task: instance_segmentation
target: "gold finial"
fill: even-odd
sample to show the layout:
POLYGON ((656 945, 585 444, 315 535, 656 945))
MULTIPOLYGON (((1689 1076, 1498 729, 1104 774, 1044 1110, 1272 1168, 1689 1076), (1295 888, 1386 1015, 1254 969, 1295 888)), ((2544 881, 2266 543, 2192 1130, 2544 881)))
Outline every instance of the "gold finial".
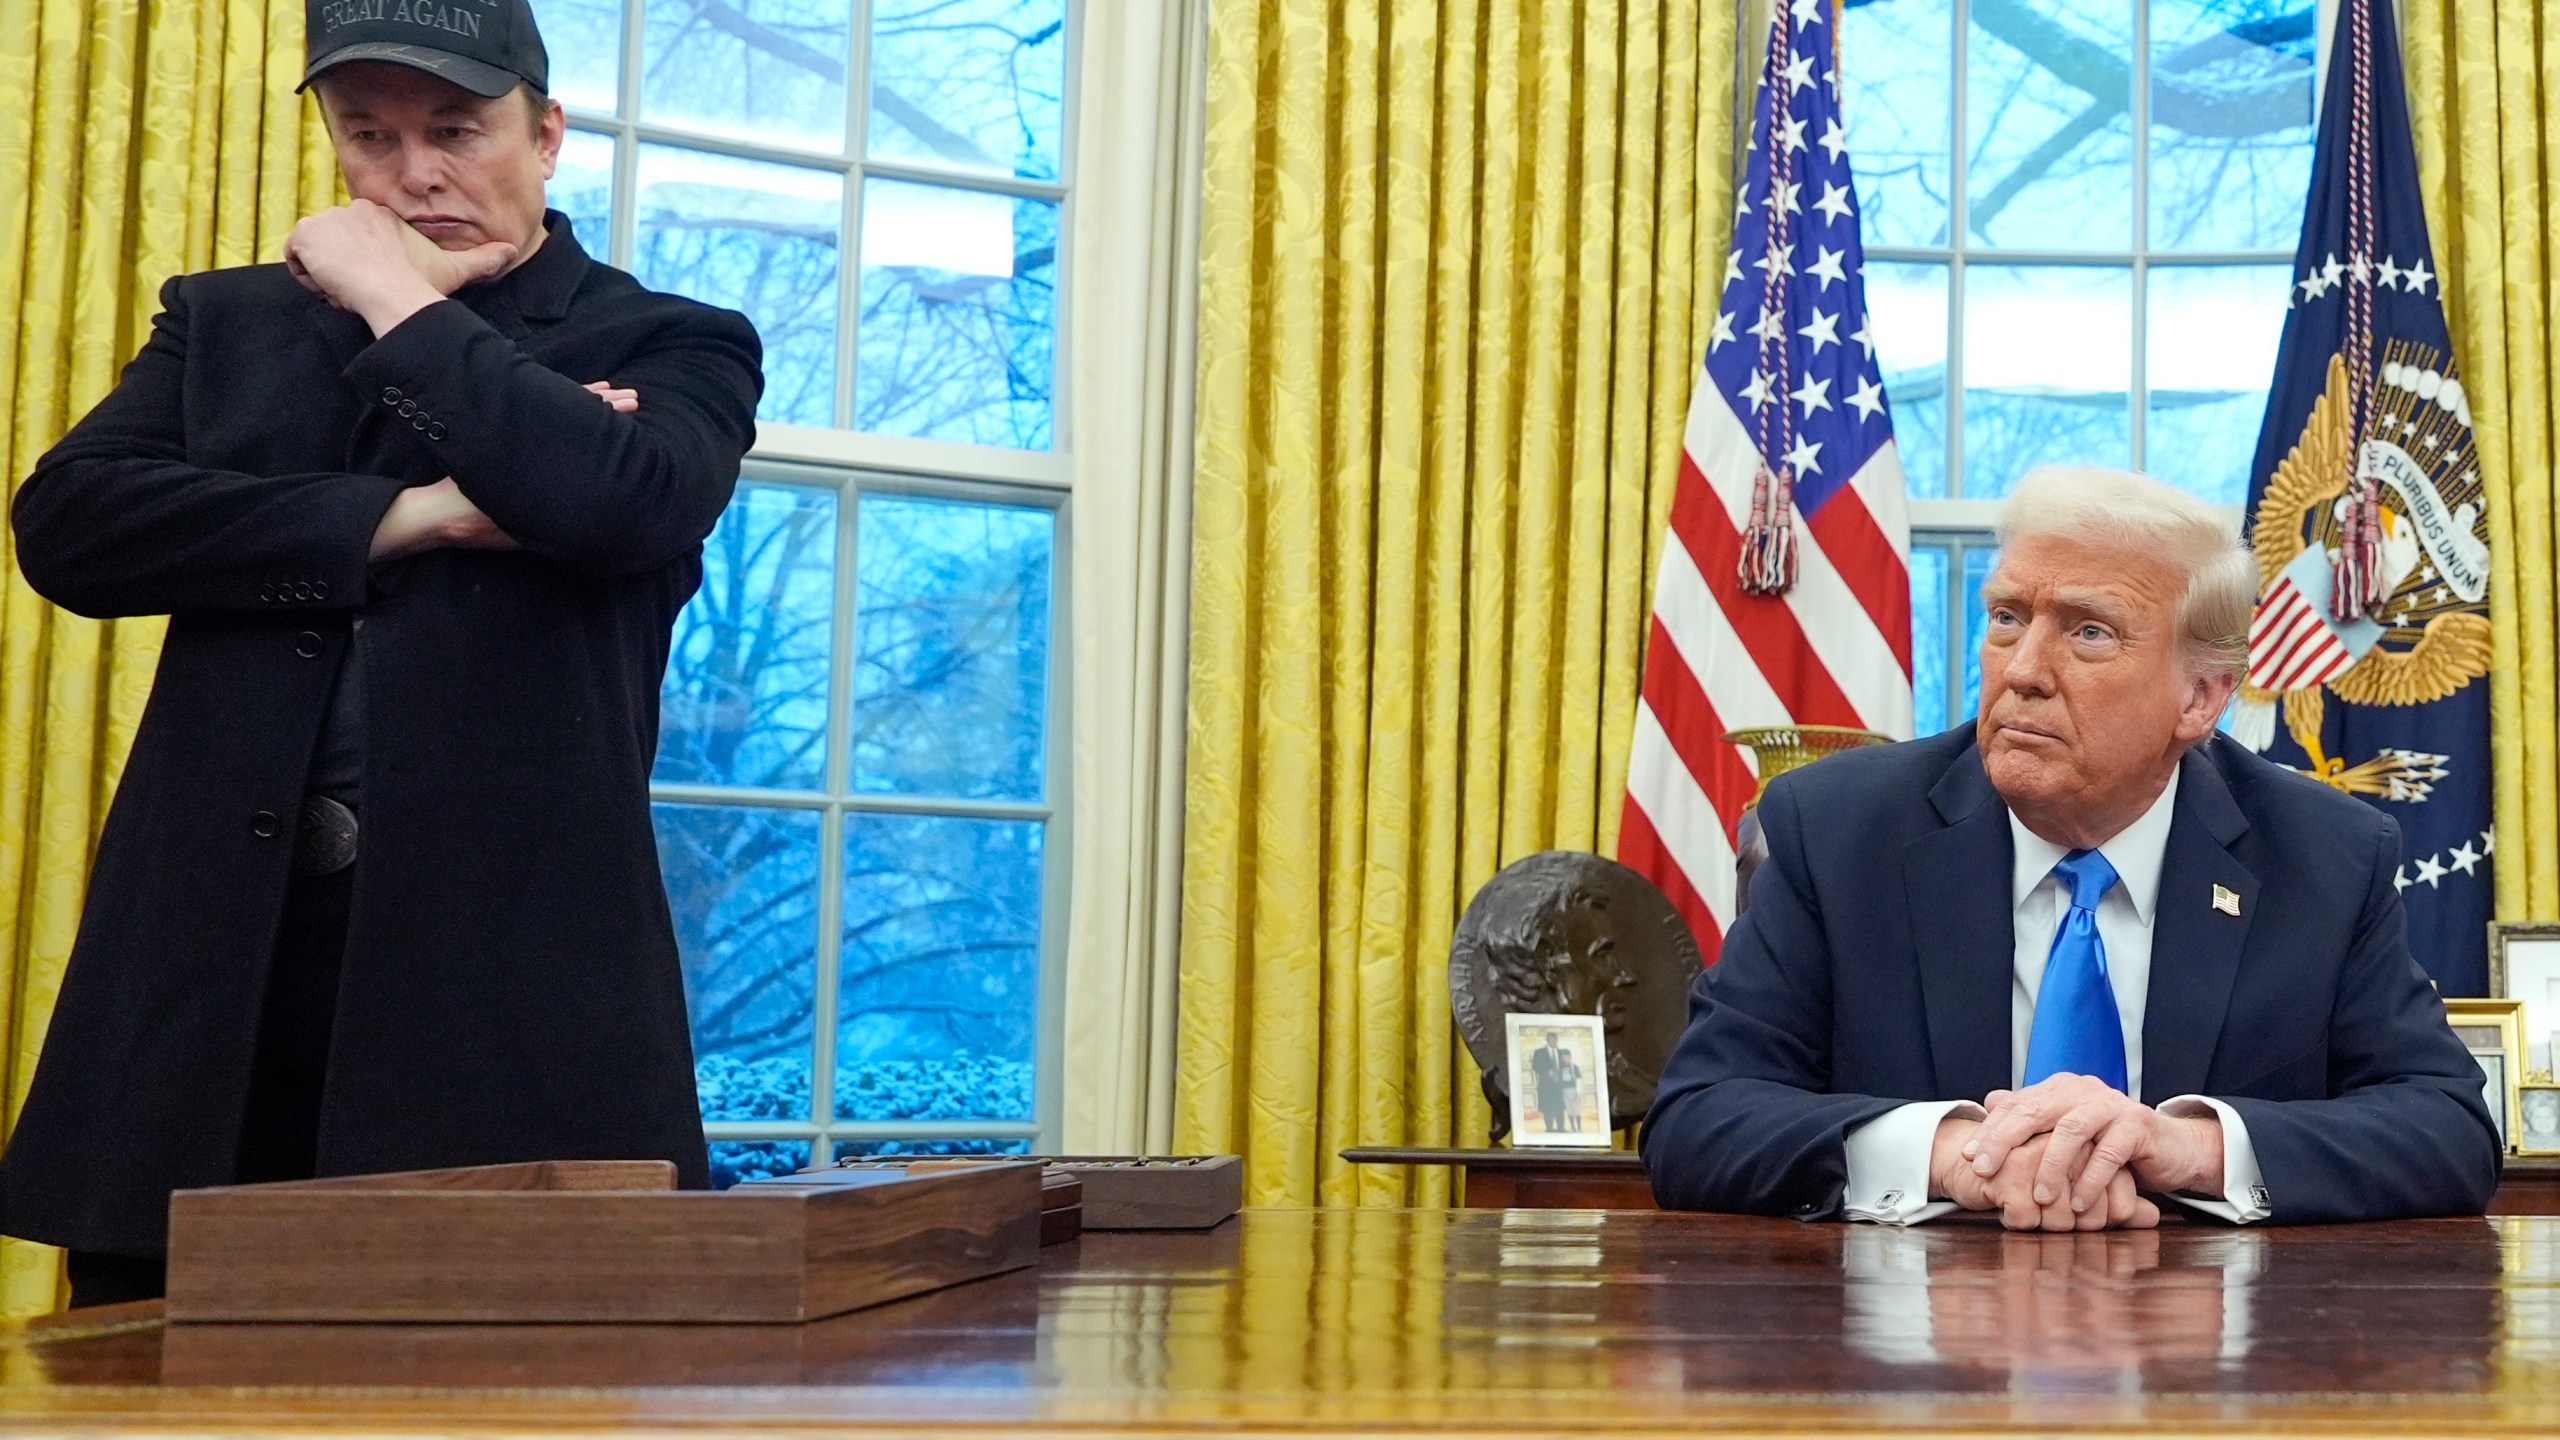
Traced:
POLYGON ((1723 737, 1727 743, 1750 746, 1757 760, 1758 785, 1751 803, 1756 805, 1772 778, 1840 751, 1892 742, 1889 735, 1853 727, 1815 725, 1742 728, 1729 732, 1723 737))

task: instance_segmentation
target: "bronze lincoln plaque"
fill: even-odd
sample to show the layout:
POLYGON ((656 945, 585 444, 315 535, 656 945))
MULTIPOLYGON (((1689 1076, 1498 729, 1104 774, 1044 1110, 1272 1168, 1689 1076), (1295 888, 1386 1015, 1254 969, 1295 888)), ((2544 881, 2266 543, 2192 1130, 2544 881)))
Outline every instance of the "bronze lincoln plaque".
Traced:
POLYGON ((1686 1023, 1686 989, 1702 968, 1700 952, 1688 927, 1661 892, 1633 870, 1592 853, 1555 850, 1531 855, 1502 870, 1479 891, 1456 928, 1450 960, 1453 1019, 1483 1073, 1496 1139, 1508 1132, 1509 1088, 1503 1016, 1510 1013, 1599 1015, 1607 1038, 1608 1088, 1613 1129, 1641 1120, 1654 1097, 1662 1068, 1686 1023))

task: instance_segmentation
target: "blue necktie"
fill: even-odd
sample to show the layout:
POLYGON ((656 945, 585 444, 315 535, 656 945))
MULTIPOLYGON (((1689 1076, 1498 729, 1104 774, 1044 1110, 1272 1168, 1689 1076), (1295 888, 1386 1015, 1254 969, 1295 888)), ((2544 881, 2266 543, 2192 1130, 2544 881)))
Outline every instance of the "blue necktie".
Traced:
POLYGON ((2119 877, 2105 858, 2095 850, 2075 850, 2058 863, 2052 873, 2069 891, 2070 905, 2052 941, 2037 1000, 2023 1081, 2028 1086, 2063 1072, 2094 1076, 2122 1092, 2127 1090, 2127 1066, 2122 1024, 2108 976, 2104 946, 2097 929, 2095 908, 2119 877))

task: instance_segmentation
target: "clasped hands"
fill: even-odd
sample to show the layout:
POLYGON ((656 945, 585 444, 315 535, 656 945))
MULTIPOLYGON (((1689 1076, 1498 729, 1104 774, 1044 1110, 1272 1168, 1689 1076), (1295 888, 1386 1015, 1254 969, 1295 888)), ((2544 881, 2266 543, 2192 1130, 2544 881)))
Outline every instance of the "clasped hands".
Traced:
POLYGON ((2158 1206, 2139 1192, 2220 1194, 2224 1187, 2221 1125, 2217 1115, 2169 1116, 2092 1077, 2062 1073, 2025 1089, 1993 1091, 1985 1100, 1982 1120, 1950 1116, 1939 1125, 1930 1161, 1931 1198, 1951 1201, 1968 1210, 1996 1212, 2010 1229, 2058 1231, 2153 1227, 2159 1222, 2158 1206))

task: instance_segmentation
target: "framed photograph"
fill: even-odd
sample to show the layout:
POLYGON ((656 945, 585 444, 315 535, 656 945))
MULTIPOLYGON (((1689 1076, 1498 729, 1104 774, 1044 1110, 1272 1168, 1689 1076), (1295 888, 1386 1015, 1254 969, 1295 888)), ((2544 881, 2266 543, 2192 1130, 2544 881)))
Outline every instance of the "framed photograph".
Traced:
POLYGON ((2522 1003, 2523 1065, 2539 1075, 2560 1077, 2560 1026, 2560 922, 2493 922, 2489 928, 2490 994, 2522 1003))
POLYGON ((2522 1075, 2522 1002, 2511 998, 2448 998, 2445 1002, 2451 1027, 2482 1068, 2484 1097, 2496 1123, 2503 1149, 2514 1150, 2522 1127, 2519 1092, 2522 1075))
POLYGON ((1511 1013, 1504 1017, 1509 1066, 1512 1145, 1520 1147, 1607 1147, 1611 1145, 1604 1022, 1598 1015, 1511 1013))
POLYGON ((2560 1085, 2531 1084, 2520 1087, 2519 1120, 2516 1149, 2518 1154, 2529 1156, 2560 1156, 2560 1085))

